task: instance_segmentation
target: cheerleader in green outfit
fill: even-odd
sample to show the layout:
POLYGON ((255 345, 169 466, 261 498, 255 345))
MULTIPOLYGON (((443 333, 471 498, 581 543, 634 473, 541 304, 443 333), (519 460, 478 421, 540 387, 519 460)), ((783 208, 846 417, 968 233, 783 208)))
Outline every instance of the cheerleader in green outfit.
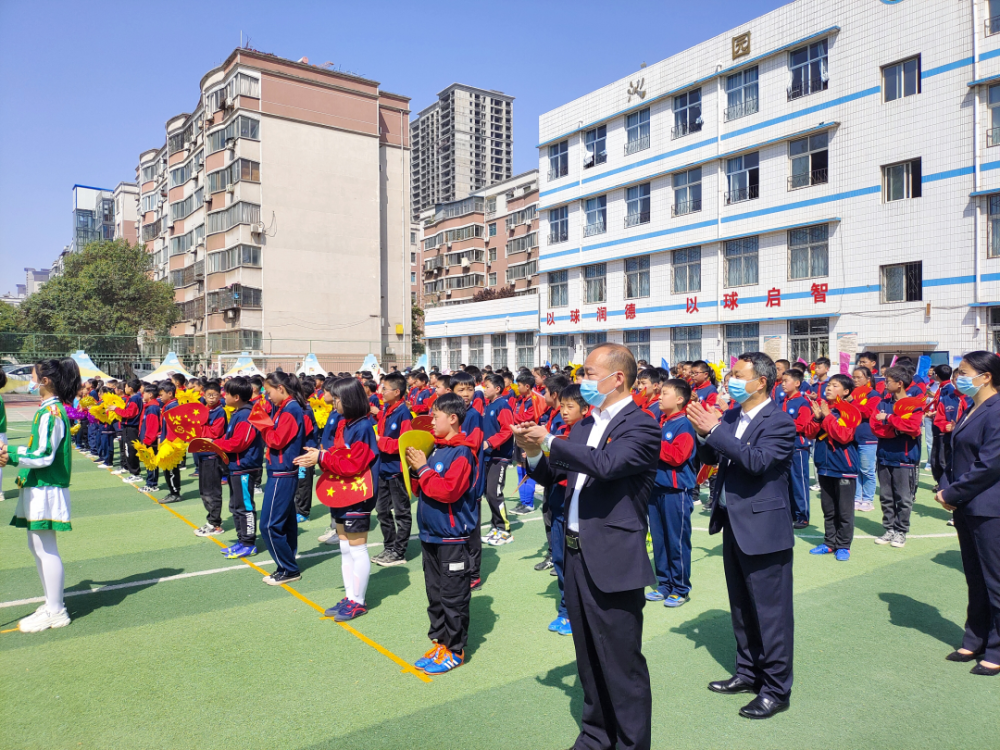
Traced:
POLYGON ((20 468, 17 483, 21 491, 12 525, 27 528, 29 548, 34 556, 45 594, 45 601, 34 614, 22 619, 17 626, 21 632, 35 632, 69 625, 70 619, 63 602, 64 570, 56 542, 56 532, 71 530, 69 488, 72 460, 70 426, 63 404, 72 401, 80 385, 79 369, 72 359, 59 360, 51 359, 36 363, 33 374, 32 391, 36 387, 43 401, 33 419, 31 437, 28 444, 9 451, 6 444, 0 450, 0 468, 9 463, 20 468))

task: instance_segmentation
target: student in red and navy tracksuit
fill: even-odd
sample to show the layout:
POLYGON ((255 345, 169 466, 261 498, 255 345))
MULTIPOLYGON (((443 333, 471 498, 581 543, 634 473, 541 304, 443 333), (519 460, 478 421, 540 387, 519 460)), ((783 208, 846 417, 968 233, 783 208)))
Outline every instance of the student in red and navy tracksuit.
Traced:
POLYGON ((512 428, 514 418, 508 398, 503 395, 503 376, 494 374, 484 377, 484 394, 487 400, 486 410, 483 418, 485 473, 484 493, 491 510, 491 530, 482 540, 494 547, 513 541, 504 501, 504 489, 507 467, 512 460, 514 443, 512 428))
MULTIPOLYGON (((570 385, 569 378, 560 373, 549 375, 544 382, 544 395, 542 396, 546 409, 538 424, 545 426, 550 434, 559 435, 564 424, 561 414, 560 394, 570 385)), ((551 537, 552 517, 551 497, 556 488, 550 487, 545 489, 542 510, 548 546, 545 556, 542 561, 535 565, 534 569, 538 571, 550 570, 553 566, 551 537)))
POLYGON ((952 368, 947 364, 935 366, 934 370, 940 384, 935 399, 933 425, 933 435, 932 452, 929 460, 935 484, 940 484, 941 478, 952 459, 951 434, 955 424, 964 411, 964 398, 956 389, 951 381, 952 368))
POLYGON ((810 394, 819 400, 824 398, 827 383, 829 382, 829 372, 831 365, 829 358, 825 357, 818 357, 814 363, 814 375, 811 383, 806 385, 801 389, 804 395, 810 394))
POLYGON ((324 398, 339 414, 331 448, 310 449, 295 462, 300 465, 319 464, 322 470, 352 487, 361 480, 360 499, 349 505, 331 508, 336 525, 341 554, 342 575, 345 589, 345 598, 325 611, 325 615, 339 622, 348 621, 367 613, 365 598, 371 570, 371 560, 368 554, 367 538, 371 525, 371 514, 378 496, 381 455, 370 417, 369 404, 361 383, 353 377, 343 377, 326 383, 324 398), (368 487, 369 474, 372 486, 368 487))
POLYGON ((376 514, 382 531, 384 547, 382 552, 371 560, 381 566, 395 566, 405 564, 412 524, 410 499, 403 480, 398 438, 411 429, 411 412, 402 399, 405 391, 405 379, 401 373, 391 372, 382 379, 383 404, 377 419, 378 446, 380 453, 380 463, 376 504, 376 514))
POLYGON ((418 373, 417 380, 419 389, 415 396, 411 405, 412 411, 417 415, 421 415, 429 413, 432 401, 428 405, 428 399, 435 394, 435 389, 428 386, 428 377, 422 373, 418 373))
MULTIPOLYGON (((512 405, 514 424, 533 422, 540 425, 545 411, 544 399, 534 390, 535 384, 535 375, 528 373, 523 373, 518 375, 516 382, 517 386, 518 396, 512 405)), ((517 470, 519 502, 510 512, 516 515, 526 515, 534 512, 534 497, 536 485, 535 481, 528 477, 520 459, 519 450, 515 444, 514 453, 514 459, 517 464, 517 470)))
MULTIPOLYGON (((329 450, 333 448, 338 425, 342 418, 340 413, 332 409, 323 428, 318 441, 317 448, 321 451, 329 450)), ((318 537, 318 541, 333 546, 339 546, 340 542, 337 529, 335 508, 330 507, 330 524, 328 529, 318 537)), ((327 393, 324 388, 323 394, 327 393)))
POLYGON ((814 456, 820 489, 825 528, 824 542, 810 550, 811 554, 818 555, 834 553, 838 561, 849 561, 854 532, 854 501, 859 462, 858 445, 855 438, 856 425, 851 422, 834 403, 838 398, 846 402, 853 389, 853 381, 847 375, 837 374, 828 378, 823 400, 811 402, 811 420, 808 430, 809 436, 815 440, 814 456))
MULTIPOLYGON (((175 396, 176 392, 176 385, 170 380, 159 383, 159 393, 162 405, 161 410, 160 431, 159 440, 161 444, 168 438, 168 429, 167 414, 180 405, 175 396)), ((172 469, 164 469, 163 474, 167 485, 168 495, 159 503, 164 504, 179 502, 183 499, 180 494, 181 490, 180 464, 172 469)))
MULTIPOLYGON (((143 405, 140 417, 138 439, 155 453, 157 450, 160 431, 160 404, 157 398, 157 385, 150 384, 144 386, 142 390, 143 405)), ((158 469, 147 470, 146 479, 146 486, 140 491, 147 492, 158 492, 158 469)))
POLYGON ((785 372, 791 368, 791 363, 786 359, 780 359, 775 361, 777 376, 776 381, 771 393, 771 399, 780 407, 786 395, 783 388, 783 376, 785 372))
POLYGON ((872 430, 869 420, 877 410, 881 398, 874 386, 871 372, 867 367, 859 365, 852 372, 854 387, 850 400, 861 414, 862 421, 855 431, 855 439, 858 445, 859 459, 855 495, 855 509, 865 512, 874 510, 874 497, 876 489, 877 457, 878 438, 872 430))
MULTIPOLYGON (((211 452, 194 453, 198 471, 199 492, 207 513, 206 524, 193 532, 199 536, 215 536, 223 533, 221 513, 222 507, 222 476, 227 467, 222 465, 218 456, 211 452)), ((221 387, 219 381, 210 381, 204 385, 203 396, 208 413, 207 423, 203 426, 201 437, 212 440, 217 440, 225 435, 227 426, 226 412, 222 404, 221 387)))
MULTIPOLYGON (((294 502, 296 513, 296 523, 303 523, 308 520, 311 512, 315 471, 313 466, 308 467, 300 466, 297 470, 297 482, 294 502)), ((315 413, 308 401, 306 388, 300 384, 304 402, 303 411, 303 420, 305 430, 303 444, 303 448, 317 448, 319 444, 319 430, 317 426, 315 413)))
POLYGON ((639 407, 648 413, 659 423, 661 416, 659 404, 660 389, 663 383, 669 380, 669 373, 661 368, 646 368, 638 372, 636 383, 636 391, 633 395, 633 399, 639 407))
POLYGON ((808 435, 808 427, 812 420, 811 402, 802 393, 803 373, 795 368, 791 368, 782 376, 782 388, 785 394, 780 408, 795 421, 797 434, 792 459, 790 475, 790 486, 793 503, 793 527, 801 529, 808 525, 810 508, 810 450, 812 443, 808 435))
POLYGON ((666 607, 679 607, 689 601, 691 561, 691 518, 693 504, 689 490, 695 485, 697 472, 695 458, 696 434, 685 413, 691 394, 691 387, 683 380, 671 379, 662 385, 659 404, 661 413, 661 440, 657 473, 649 501, 648 514, 658 588, 646 594, 647 601, 663 601, 666 607))
POLYGON ((464 400, 456 394, 445 394, 437 399, 433 411, 435 446, 429 456, 413 448, 407 450, 406 461, 417 475, 413 482, 418 497, 417 516, 421 545, 430 624, 428 636, 435 645, 414 665, 429 674, 444 674, 465 662, 470 616, 471 586, 468 539, 479 532, 474 491, 475 459, 461 430, 467 410, 464 400))
POLYGON ((717 407, 718 397, 717 381, 713 370, 707 362, 699 360, 693 363, 691 367, 692 397, 697 399, 706 407, 717 407))
POLYGON ((886 374, 886 395, 870 422, 873 431, 878 438, 878 473, 883 519, 884 535, 875 540, 876 544, 890 544, 894 547, 904 547, 916 488, 917 471, 921 449, 921 437, 922 409, 918 408, 908 415, 898 417, 894 412, 895 402, 907 396, 907 390, 911 385, 910 373, 906 368, 890 367, 886 374))
MULTIPOLYGON (((481 498, 485 484, 483 416, 474 408, 475 380, 471 372, 459 371, 450 376, 449 381, 453 393, 461 398, 465 404, 466 408, 460 430, 474 458, 473 477, 473 496, 476 501, 476 510, 477 530, 481 521, 481 498)), ((470 585, 473 591, 482 588, 481 569, 482 536, 478 533, 471 534, 468 542, 470 561, 470 585)))
POLYGON ((127 399, 125 407, 119 414, 122 427, 122 455, 123 467, 129 475, 124 481, 132 483, 140 482, 140 465, 133 441, 138 440, 140 423, 143 406, 143 386, 140 380, 134 378, 126 384, 125 391, 127 399))
POLYGON ((241 375, 228 380, 224 387, 225 405, 233 408, 224 436, 213 441, 220 448, 228 454, 228 469, 230 498, 229 509, 233 516, 237 540, 235 544, 223 550, 222 554, 231 560, 256 554, 257 517, 254 496, 261 470, 264 452, 263 441, 257 429, 249 420, 253 392, 250 379, 241 375))

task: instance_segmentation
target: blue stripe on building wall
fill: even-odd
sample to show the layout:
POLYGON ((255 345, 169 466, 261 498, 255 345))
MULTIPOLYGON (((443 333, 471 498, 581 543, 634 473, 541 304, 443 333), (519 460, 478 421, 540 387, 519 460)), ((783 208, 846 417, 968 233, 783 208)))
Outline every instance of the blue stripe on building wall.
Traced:
POLYGON ((722 224, 781 212, 794 209, 827 203, 880 192, 881 186, 874 186, 817 198, 773 207, 722 218, 722 224))
MULTIPOLYGON (((968 66, 973 64, 974 58, 968 57, 943 65, 922 71, 921 75, 921 79, 926 79, 949 71, 968 66)), ((983 59, 982 54, 979 59, 983 59)))
POLYGON ((532 310, 526 311, 510 312, 499 315, 486 315, 461 318, 445 321, 427 321, 424 326, 441 325, 448 323, 457 323, 474 322, 486 320, 494 320, 500 318, 531 316, 537 315, 537 311, 532 310))
POLYGON ((728 133, 722 134, 721 140, 726 140, 741 135, 804 116, 836 106, 869 96, 878 94, 882 91, 880 85, 872 88, 861 91, 809 107, 778 117, 728 133))

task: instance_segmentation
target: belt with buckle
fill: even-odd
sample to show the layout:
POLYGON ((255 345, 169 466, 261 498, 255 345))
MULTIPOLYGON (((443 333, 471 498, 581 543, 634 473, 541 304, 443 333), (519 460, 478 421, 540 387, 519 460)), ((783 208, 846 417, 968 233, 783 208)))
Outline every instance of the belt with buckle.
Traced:
POLYGON ((566 544, 567 548, 575 550, 580 550, 580 538, 577 532, 566 531, 566 544))

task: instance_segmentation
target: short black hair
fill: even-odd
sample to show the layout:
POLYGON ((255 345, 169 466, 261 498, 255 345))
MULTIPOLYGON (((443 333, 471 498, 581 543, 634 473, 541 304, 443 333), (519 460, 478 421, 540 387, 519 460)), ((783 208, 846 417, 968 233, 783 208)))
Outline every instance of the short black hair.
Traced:
POLYGON ((186 384, 187 380, 186 376, 179 372, 175 372, 170 375, 170 379, 181 386, 183 386, 186 384))
POLYGON ((940 381, 945 382, 951 379, 953 370, 949 365, 945 364, 934 366, 933 371, 940 381))
POLYGON ((682 409, 691 401, 692 391, 690 384, 683 380, 675 378, 666 380, 662 385, 662 388, 670 388, 683 400, 682 409))
POLYGON ((815 360, 815 364, 820 365, 824 365, 829 368, 831 365, 831 360, 827 357, 819 357, 815 360))
POLYGON ((847 375, 838 373, 830 377, 828 381, 834 381, 840 383, 847 391, 848 396, 854 391, 855 386, 852 380, 847 375))
POLYGON ((446 393, 436 399, 433 405, 433 409, 449 414, 457 415, 459 427, 461 427, 465 417, 467 409, 464 400, 454 393, 446 393))
POLYGON ((357 379, 351 376, 345 376, 326 383, 324 387, 334 398, 340 400, 344 419, 350 421, 369 415, 371 406, 362 385, 357 379))
POLYGON ((449 387, 452 391, 457 385, 462 384, 471 385, 474 389, 475 385, 475 377, 467 371, 458 371, 453 373, 449 377, 449 387))
POLYGON ((764 377, 766 381, 766 393, 770 393, 774 386, 777 375, 776 368, 773 360, 766 354, 762 352, 749 352, 741 354, 738 360, 748 362, 753 365, 754 374, 757 378, 764 377))
POLYGON ((248 402, 253 398, 253 391, 250 379, 245 376, 235 376, 226 382, 225 387, 225 393, 241 401, 248 402))
POLYGON ((715 372, 711 366, 705 360, 697 360, 690 363, 690 367, 693 371, 696 369, 701 372, 707 372, 711 384, 717 386, 718 384, 715 372))
POLYGON ((221 383, 217 380, 209 380, 203 385, 203 390, 208 391, 213 391, 221 393, 222 388, 221 383))
POLYGON ((258 389, 262 389, 264 384, 264 377, 260 375, 253 375, 249 377, 249 381, 251 385, 257 387, 258 389))
POLYGON ((169 396, 172 397, 176 395, 176 387, 174 383, 169 380, 165 380, 160 383, 158 387, 160 392, 165 393, 169 396))
POLYGON ((787 368, 781 377, 789 376, 798 383, 801 384, 804 378, 803 372, 797 368, 787 368))
POLYGON ((451 376, 438 373, 436 374, 436 378, 438 386, 442 386, 446 389, 450 389, 452 380, 451 376))
POLYGON ((897 366, 889 367, 885 374, 885 378, 891 378, 903 384, 905 388, 909 388, 912 383, 912 376, 909 368, 897 366))
POLYGON ((641 380, 645 379, 650 381, 654 385, 659 385, 664 383, 671 378, 669 378, 669 374, 661 368, 646 368, 638 372, 636 380, 641 380))
POLYGON ((555 374, 546 378, 544 382, 544 386, 547 392, 555 395, 556 398, 559 398, 561 393, 571 384, 569 378, 561 374, 555 374))
POLYGON ((138 378, 134 378, 134 377, 127 382, 127 386, 132 389, 133 393, 137 393, 141 392, 142 388, 142 383, 138 378))
POLYGON ((789 360, 785 359, 779 359, 775 361, 775 365, 782 365, 787 369, 791 368, 791 364, 789 360))
POLYGON ((492 373, 484 376, 484 383, 488 383, 501 391, 505 386, 504 377, 501 375, 496 373, 492 373))
POLYGON ((155 397, 158 393, 158 387, 154 384, 145 384, 142 389, 142 393, 148 394, 155 397))
POLYGON ((382 381, 384 387, 386 386, 401 393, 405 393, 406 389, 406 378, 399 371, 392 371, 385 376, 382 381))
POLYGON ((869 351, 864 351, 858 355, 858 360, 864 359, 878 364, 878 356, 876 353, 869 351))
POLYGON ((520 385, 527 385, 532 388, 535 384, 534 375, 530 372, 523 372, 523 371, 518 374, 516 378, 516 382, 520 385))
POLYGON ((465 368, 465 372, 469 373, 473 377, 475 385, 482 382, 482 371, 476 365, 470 365, 465 368))
POLYGON ((579 384, 571 384, 558 394, 561 401, 575 401, 585 413, 589 406, 582 396, 579 384))
POLYGON ((413 379, 419 383, 428 383, 428 376, 424 373, 419 371, 413 374, 413 379))

